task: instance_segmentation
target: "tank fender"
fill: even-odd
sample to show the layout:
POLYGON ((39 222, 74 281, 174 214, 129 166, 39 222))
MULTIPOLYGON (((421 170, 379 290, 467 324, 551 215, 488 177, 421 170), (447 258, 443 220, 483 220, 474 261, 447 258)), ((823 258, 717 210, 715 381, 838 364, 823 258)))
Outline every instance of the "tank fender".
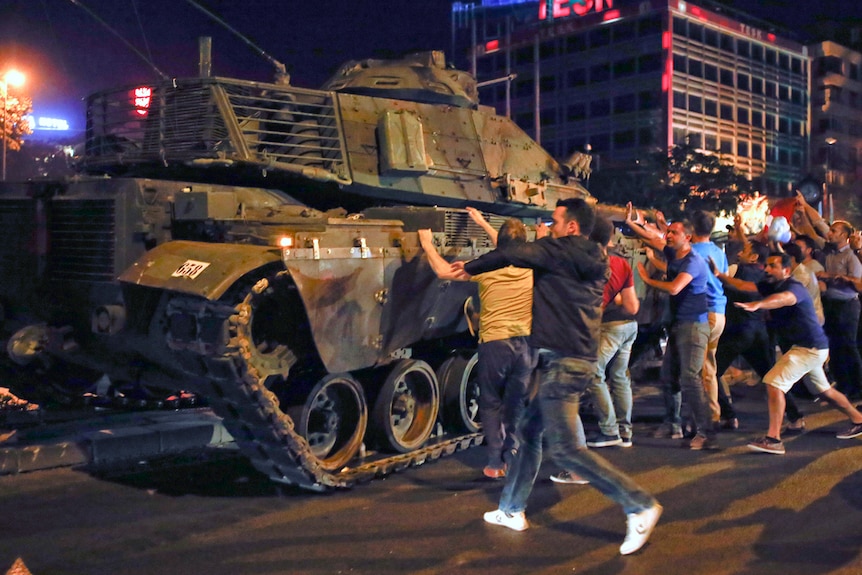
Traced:
POLYGON ((221 297, 233 284, 250 271, 281 260, 279 248, 271 246, 258 246, 239 244, 216 244, 188 241, 172 241, 157 246, 147 252, 117 278, 122 282, 203 297, 214 301, 221 297))

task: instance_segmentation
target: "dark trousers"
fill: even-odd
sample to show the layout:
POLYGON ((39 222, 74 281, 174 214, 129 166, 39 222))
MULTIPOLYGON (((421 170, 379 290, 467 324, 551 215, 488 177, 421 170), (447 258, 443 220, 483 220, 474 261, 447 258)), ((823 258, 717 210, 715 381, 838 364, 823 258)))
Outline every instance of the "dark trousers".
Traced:
POLYGON ((503 468, 503 454, 518 447, 516 439, 516 430, 526 406, 532 372, 536 364, 536 353, 529 345, 527 337, 514 337, 479 344, 478 351, 479 412, 488 449, 488 466, 494 468, 503 468))
POLYGON ((823 304, 825 319, 824 329, 829 340, 829 346, 830 356, 829 369, 832 376, 837 383, 836 389, 846 395, 851 396, 859 394, 862 378, 862 361, 857 345, 857 333, 859 325, 860 307, 860 302, 857 297, 850 300, 837 300, 829 298, 823 298, 823 304))

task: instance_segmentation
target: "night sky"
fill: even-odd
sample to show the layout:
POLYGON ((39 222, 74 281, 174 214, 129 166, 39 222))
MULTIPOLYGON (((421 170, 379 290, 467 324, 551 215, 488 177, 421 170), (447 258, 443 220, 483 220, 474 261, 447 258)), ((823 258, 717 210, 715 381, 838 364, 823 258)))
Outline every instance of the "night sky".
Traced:
MULTIPOLYGON (((273 67, 250 47, 184 0, 0 0, 0 72, 13 66, 27 73, 27 92, 34 100, 34 115, 67 118, 77 130, 83 128, 83 97, 95 91, 127 84, 153 82, 159 76, 113 33, 121 36, 149 58, 163 72, 172 78, 197 75, 197 37, 213 37, 213 74, 267 82, 273 79, 273 67), (115 30, 110 31, 76 3, 84 6, 115 30)), ((342 62, 354 59, 394 56, 410 51, 440 49, 450 52, 450 0, 198 0, 288 68, 295 86, 318 88, 342 62)), ((862 19, 862 0, 724 0, 728 4, 801 31, 824 19, 862 19)))

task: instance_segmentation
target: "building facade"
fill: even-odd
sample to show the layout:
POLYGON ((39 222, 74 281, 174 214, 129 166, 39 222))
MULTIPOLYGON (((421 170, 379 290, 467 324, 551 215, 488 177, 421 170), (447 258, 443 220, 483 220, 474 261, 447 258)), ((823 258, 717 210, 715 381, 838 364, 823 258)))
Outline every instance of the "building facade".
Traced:
POLYGON ((811 162, 812 173, 825 184, 829 197, 835 199, 837 213, 845 214, 862 212, 859 200, 862 195, 862 54, 831 41, 826 41, 808 47, 812 56, 811 124, 811 162), (851 205, 850 201, 856 201, 856 206, 851 205))
POLYGON ((670 0, 558 0, 524 1, 486 0, 480 5, 453 4, 453 46, 467 59, 456 64, 474 69, 479 81, 487 85, 480 94, 481 101, 511 115, 517 123, 560 159, 588 144, 603 164, 629 165, 653 152, 686 142, 709 153, 718 153, 754 182, 754 188, 771 195, 786 195, 808 172, 810 58, 806 47, 766 23, 717 5, 670 0), (497 80, 516 74, 511 83, 497 80))

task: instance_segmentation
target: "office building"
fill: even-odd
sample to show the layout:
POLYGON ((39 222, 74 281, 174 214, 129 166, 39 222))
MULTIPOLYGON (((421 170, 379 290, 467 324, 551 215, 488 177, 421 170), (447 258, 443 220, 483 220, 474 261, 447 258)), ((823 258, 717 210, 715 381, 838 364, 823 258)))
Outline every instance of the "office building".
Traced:
POLYGON ((718 153, 754 182, 755 188, 772 195, 788 193, 808 171, 810 57, 806 47, 768 23, 704 0, 693 3, 680 0, 556 0, 526 1, 486 0, 480 4, 453 3, 453 43, 457 51, 457 65, 473 67, 478 79, 487 86, 479 93, 481 101, 511 115, 517 123, 560 159, 589 144, 603 165, 629 165, 651 153, 686 141, 708 152, 718 153), (499 80, 516 73, 512 83, 499 80))

